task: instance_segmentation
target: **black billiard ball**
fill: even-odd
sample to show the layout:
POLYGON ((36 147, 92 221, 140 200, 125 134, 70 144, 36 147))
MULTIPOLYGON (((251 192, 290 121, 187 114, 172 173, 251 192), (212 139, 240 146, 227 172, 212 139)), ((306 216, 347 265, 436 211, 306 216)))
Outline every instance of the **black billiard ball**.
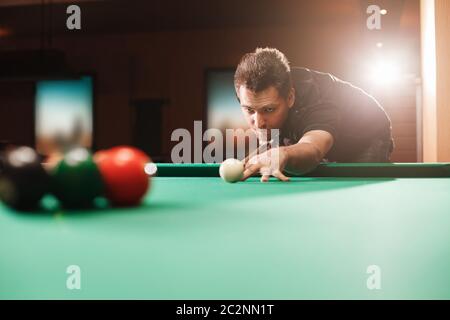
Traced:
POLYGON ((62 206, 66 208, 86 208, 92 206, 95 198, 102 195, 103 191, 103 184, 100 172, 93 160, 90 152, 84 148, 75 148, 66 153, 62 159, 51 171, 51 186, 52 192, 59 200, 62 206))
POLYGON ((2 154, 0 177, 0 198, 4 203, 13 208, 19 210, 31 210, 38 207, 41 199, 49 189, 49 178, 47 173, 44 169, 41 164, 39 155, 30 147, 21 146, 6 149, 2 154))

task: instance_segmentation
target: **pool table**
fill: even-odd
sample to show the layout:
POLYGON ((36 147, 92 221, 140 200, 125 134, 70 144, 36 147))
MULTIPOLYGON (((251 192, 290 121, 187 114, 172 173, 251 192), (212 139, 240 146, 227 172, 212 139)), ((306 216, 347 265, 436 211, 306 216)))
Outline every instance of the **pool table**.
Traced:
POLYGON ((100 199, 95 210, 67 211, 60 209, 55 199, 48 195, 43 201, 43 208, 40 212, 21 213, 13 211, 0 203, 0 299, 450 299, 450 164, 323 164, 308 175, 292 178, 287 184, 273 179, 263 185, 257 177, 233 185, 218 178, 218 164, 158 164, 158 175, 152 178, 151 187, 141 206, 133 208, 111 208, 100 199), (70 275, 67 271, 74 265, 79 268, 81 289, 68 289, 66 281, 70 275), (375 274, 371 270, 376 270, 377 288, 367 286, 375 274))

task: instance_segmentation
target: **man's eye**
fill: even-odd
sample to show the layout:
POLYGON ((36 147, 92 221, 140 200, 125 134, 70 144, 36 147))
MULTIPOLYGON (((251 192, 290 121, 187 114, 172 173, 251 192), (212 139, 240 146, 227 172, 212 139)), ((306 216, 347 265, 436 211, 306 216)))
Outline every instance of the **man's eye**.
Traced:
POLYGON ((250 114, 254 113, 254 110, 249 108, 247 108, 246 111, 250 114))
POLYGON ((274 111, 274 108, 267 108, 266 107, 265 112, 270 113, 274 111))

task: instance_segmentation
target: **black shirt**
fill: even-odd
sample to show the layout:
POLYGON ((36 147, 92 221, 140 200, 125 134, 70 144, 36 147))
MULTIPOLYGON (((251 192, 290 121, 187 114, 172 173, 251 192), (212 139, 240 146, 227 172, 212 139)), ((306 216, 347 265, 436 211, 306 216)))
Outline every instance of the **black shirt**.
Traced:
POLYGON ((323 130, 329 132, 334 137, 334 144, 326 156, 326 160, 340 162, 351 162, 352 158, 367 147, 376 139, 391 139, 391 122, 385 111, 375 99, 361 89, 330 74, 311 70, 304 68, 291 68, 291 74, 296 94, 295 102, 289 113, 286 123, 280 131, 280 145, 288 145, 297 143, 306 132, 313 130, 323 130))

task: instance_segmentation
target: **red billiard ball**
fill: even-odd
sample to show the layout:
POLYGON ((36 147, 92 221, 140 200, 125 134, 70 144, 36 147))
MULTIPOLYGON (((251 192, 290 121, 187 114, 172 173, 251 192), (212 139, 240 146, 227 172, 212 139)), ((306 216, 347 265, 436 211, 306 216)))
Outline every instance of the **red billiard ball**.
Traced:
POLYGON ((139 149, 135 147, 129 146, 116 146, 105 151, 110 152, 120 152, 124 153, 125 152, 138 158, 145 163, 147 163, 152 162, 150 158, 146 153, 139 149))
POLYGON ((123 146, 97 152, 94 156, 94 160, 98 166, 105 185, 105 196, 114 206, 134 206, 140 203, 150 187, 150 176, 146 174, 145 169, 147 163, 151 162, 151 159, 142 151, 136 148, 126 146, 123 146))

